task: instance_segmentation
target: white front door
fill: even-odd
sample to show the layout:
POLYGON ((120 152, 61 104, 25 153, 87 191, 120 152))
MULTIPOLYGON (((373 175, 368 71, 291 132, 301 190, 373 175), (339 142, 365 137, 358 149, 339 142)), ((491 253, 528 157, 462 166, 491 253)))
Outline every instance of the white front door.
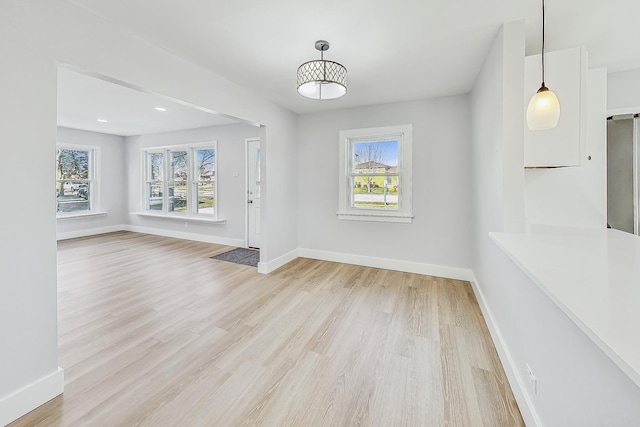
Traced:
POLYGON ((248 208, 247 213, 248 219, 248 247, 260 248, 261 238, 260 215, 260 201, 261 193, 260 170, 261 156, 259 139, 251 139, 247 141, 247 177, 248 181, 247 198, 248 208))

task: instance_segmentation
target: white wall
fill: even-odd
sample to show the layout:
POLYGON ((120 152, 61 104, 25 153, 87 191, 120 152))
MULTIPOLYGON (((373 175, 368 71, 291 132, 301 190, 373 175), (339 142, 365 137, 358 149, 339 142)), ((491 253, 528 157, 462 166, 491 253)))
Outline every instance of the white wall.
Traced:
POLYGON ((300 248, 384 258, 453 267, 469 268, 471 262, 469 247, 470 174, 469 119, 468 97, 464 95, 413 102, 398 103, 312 114, 300 115, 298 122, 298 154, 299 244, 300 248), (397 125, 413 123, 413 224, 348 221, 337 219, 338 203, 338 182, 339 130, 397 125))
MULTIPOLYGON (((554 302, 517 266, 497 247, 487 246, 488 274, 479 284, 495 291, 494 298, 484 296, 502 335, 503 342, 508 348, 513 365, 517 369, 521 386, 535 411, 541 426, 550 427, 580 426, 587 427, 605 426, 610 427, 626 427, 638 425, 640 418, 640 388, 603 352, 591 340, 554 302), (537 380, 537 394, 534 393, 528 382, 525 364, 529 364, 537 380)), ((522 412, 528 411, 522 397, 518 402, 522 412)), ((506 371, 508 362, 502 359, 506 371)))
POLYGON ((2 209, 0 220, 9 226, 3 227, 0 238, 0 334, 0 399, 57 370, 56 285, 56 229, 54 193, 43 183, 54 182, 55 175, 53 159, 56 140, 56 92, 58 63, 63 63, 120 80, 160 94, 265 125, 262 131, 262 149, 266 164, 262 178, 264 189, 262 208, 264 239, 263 260, 275 258, 297 247, 297 210, 295 115, 270 102, 196 65, 167 52, 63 0, 4 0, 0 17, 0 55, 3 65, 0 69, 0 132, 5 140, 0 177, 4 183, 20 180, 20 185, 31 190, 12 193, 12 202, 17 206, 31 206, 34 199, 38 200, 38 209, 2 209), (23 159, 29 159, 29 172, 25 173, 23 159))
POLYGON ((57 143, 99 147, 100 152, 97 179, 100 189, 98 210, 107 213, 103 216, 96 216, 62 219, 57 219, 57 231, 58 237, 71 236, 81 233, 104 230, 124 224, 126 220, 126 183, 125 166, 124 137, 68 128, 58 127, 57 132, 57 143))
POLYGON ((473 220, 475 289, 497 349, 524 418, 528 425, 561 426, 633 426, 640 417, 640 391, 632 382, 488 237, 488 233, 506 228, 501 216, 506 192, 504 180, 523 167, 523 156, 505 151, 507 145, 523 146, 523 114, 516 120, 507 120, 509 105, 523 105, 522 90, 507 87, 508 80, 502 80, 502 75, 512 75, 512 85, 517 86, 516 79, 524 79, 522 67, 524 55, 524 26, 522 22, 505 24, 497 37, 471 93, 472 143, 473 220), (528 382, 526 364, 530 365, 538 381, 538 393, 534 393, 528 382))
MULTIPOLYGON (((519 310, 511 302, 511 293, 516 291, 511 288, 506 288, 500 277, 500 266, 495 266, 491 259, 497 249, 491 241, 488 232, 505 230, 504 210, 505 200, 505 165, 518 165, 521 172, 524 165, 524 144, 523 119, 505 122, 505 98, 510 97, 510 103, 521 102, 518 111, 522 111, 522 94, 524 90, 515 82, 511 92, 506 91, 503 76, 510 72, 513 79, 520 79, 524 85, 524 27, 522 22, 507 24, 500 30, 493 43, 471 93, 472 143, 471 152, 472 208, 471 213, 472 223, 473 269, 476 279, 475 290, 491 332, 506 373, 526 424, 535 425, 524 394, 517 385, 520 380, 519 372, 511 366, 508 351, 513 344, 514 326, 519 310), (510 160, 505 158, 505 144, 522 147, 522 152, 510 160), (505 140, 505 126, 515 134, 509 140, 505 140), (519 138, 515 127, 520 126, 519 138), (501 335, 505 337, 504 344, 500 340, 501 335)), ((522 178, 520 178, 521 191, 524 195, 522 178)))
POLYGON ((474 257, 477 265, 477 255, 483 256, 481 248, 488 239, 487 232, 497 231, 524 232, 524 162, 522 96, 523 88, 524 58, 523 47, 518 36, 522 26, 520 22, 508 24, 498 33, 471 93, 472 142, 472 188, 474 213, 472 217, 472 225, 475 246, 474 257), (520 60, 507 61, 507 53, 514 56, 522 53, 520 60), (508 30, 509 38, 504 35, 508 30))
POLYGON ((608 78, 607 109, 611 112, 618 114, 623 112, 630 113, 640 113, 640 69, 636 69, 622 72, 609 73, 608 78))
POLYGON ((161 232, 164 231, 194 234, 216 238, 221 242, 234 243, 240 247, 245 239, 245 208, 246 204, 245 181, 245 138, 259 137, 260 131, 258 127, 242 124, 233 124, 158 134, 126 137, 126 170, 128 179, 127 190, 128 198, 126 222, 135 227, 152 228, 161 232), (171 219, 153 218, 132 215, 128 213, 143 211, 142 200, 142 183, 143 177, 141 153, 143 148, 195 143, 217 141, 217 197, 218 217, 226 220, 226 224, 213 224, 179 221, 171 219))
MULTIPOLYGON (((30 8, 21 1, 2 2, 0 17, 0 57, 3 65, 0 69, 0 133, 3 137, 3 166, 0 170, 0 182, 10 183, 30 191, 13 191, 3 195, 4 201, 11 200, 12 209, 0 209, 0 220, 3 225, 0 231, 0 399, 21 388, 57 370, 56 245, 55 192, 51 190, 55 178, 56 104, 57 66, 50 53, 54 48, 50 43, 41 43, 41 39, 52 41, 46 32, 37 29, 47 18, 39 13, 31 20, 30 8)), ((47 27, 54 32, 53 22, 47 27)))
MULTIPOLYGON (((477 265, 477 257, 484 253, 480 248, 486 243, 489 231, 523 232, 524 228, 524 181, 523 162, 524 156, 523 133, 524 120, 522 112, 521 97, 513 94, 523 93, 524 51, 520 61, 508 62, 505 58, 505 50, 515 55, 523 49, 517 36, 505 37, 502 29, 497 35, 480 74, 471 93, 472 143, 471 153, 472 161, 472 196, 474 212, 471 219, 475 249, 474 256, 477 265)), ((513 23, 506 26, 510 34, 521 32, 520 23, 513 23)))

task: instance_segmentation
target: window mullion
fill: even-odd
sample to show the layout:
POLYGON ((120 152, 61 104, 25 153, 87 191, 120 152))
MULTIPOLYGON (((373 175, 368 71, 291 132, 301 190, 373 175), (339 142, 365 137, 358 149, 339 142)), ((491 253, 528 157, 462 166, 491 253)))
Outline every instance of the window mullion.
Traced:
POLYGON ((194 206, 194 200, 197 200, 197 195, 194 199, 193 190, 193 185, 195 178, 195 169, 196 163, 194 159, 194 149, 188 149, 187 152, 187 177, 186 186, 185 190, 187 199, 187 204, 186 215, 191 216, 195 213, 194 206))
POLYGON ((170 165, 171 160, 170 158, 171 152, 169 149, 165 149, 163 154, 164 158, 163 161, 164 165, 163 182, 163 207, 162 211, 164 215, 168 213, 169 196, 168 189, 169 191, 169 176, 167 175, 171 172, 170 165))

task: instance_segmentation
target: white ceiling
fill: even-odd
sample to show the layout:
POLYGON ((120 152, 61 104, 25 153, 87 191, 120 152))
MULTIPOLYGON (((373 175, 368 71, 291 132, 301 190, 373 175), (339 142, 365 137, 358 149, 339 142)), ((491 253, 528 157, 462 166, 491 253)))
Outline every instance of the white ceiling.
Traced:
MULTIPOLYGON (((465 93, 471 89, 491 43, 501 23, 523 18, 527 18, 527 54, 539 53, 541 12, 539 0, 468 0, 446 1, 409 0, 232 0, 207 1, 197 0, 68 0, 166 49, 203 66, 232 81, 252 89, 279 104, 298 113, 465 93), (329 40, 331 48, 324 57, 344 64, 349 72, 349 92, 345 97, 332 101, 314 101, 301 98, 296 91, 296 69, 302 62, 319 57, 313 43, 319 39, 329 40)), ((640 36, 640 0, 547 0, 547 41, 548 51, 584 45, 588 48, 591 68, 606 66, 612 71, 640 68, 640 49, 636 46, 640 36)))
POLYGON ((168 101, 157 96, 132 89, 63 68, 58 69, 58 125, 60 126, 97 132, 125 136, 159 133, 233 123, 237 121, 226 117, 209 113, 168 101), (166 108, 166 112, 156 111, 155 107, 166 108), (97 119, 106 119, 107 123, 98 122, 97 119))

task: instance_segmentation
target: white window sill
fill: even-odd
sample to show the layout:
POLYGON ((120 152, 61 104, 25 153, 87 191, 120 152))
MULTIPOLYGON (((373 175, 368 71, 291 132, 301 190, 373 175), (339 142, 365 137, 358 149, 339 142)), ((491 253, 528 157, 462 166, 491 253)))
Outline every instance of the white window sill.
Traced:
POLYGON ((227 219, 222 219, 210 217, 200 216, 190 216, 178 214, 170 214, 156 213, 141 211, 143 212, 132 212, 129 214, 140 216, 166 219, 175 220, 196 222, 200 222, 220 224, 225 224, 227 219))
POLYGON ((69 219, 73 219, 87 217, 91 217, 106 216, 108 212, 98 211, 85 211, 87 212, 82 212, 63 214, 57 214, 56 219, 61 220, 69 219))
POLYGON ((409 215, 396 214, 388 215, 390 214, 384 215, 373 213, 347 213, 339 212, 337 215, 340 220, 360 221, 379 222, 407 223, 412 223, 413 216, 409 215))

